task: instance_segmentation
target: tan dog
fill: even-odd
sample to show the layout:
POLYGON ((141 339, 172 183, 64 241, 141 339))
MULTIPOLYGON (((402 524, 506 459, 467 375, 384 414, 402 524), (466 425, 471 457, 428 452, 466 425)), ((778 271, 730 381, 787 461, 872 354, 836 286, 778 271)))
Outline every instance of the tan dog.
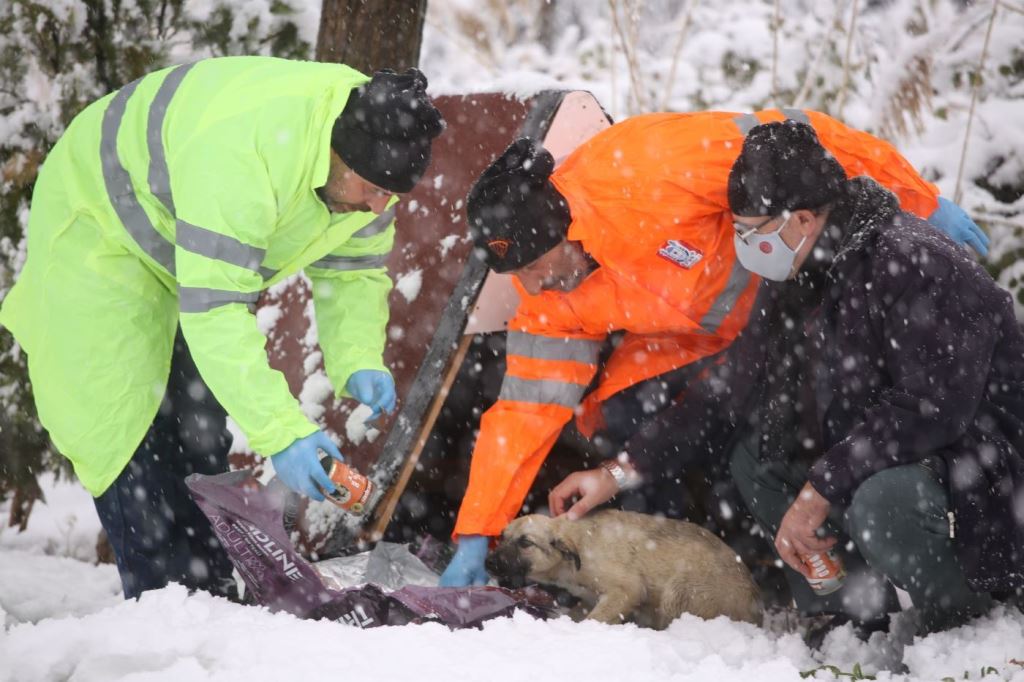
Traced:
POLYGON ((532 514, 514 520, 505 529, 495 550, 489 556, 485 565, 492 575, 513 583, 529 581, 560 586, 580 598, 590 610, 586 618, 612 624, 630 620, 644 626, 662 630, 684 612, 708 619, 723 615, 735 620, 760 624, 762 619, 760 594, 747 568, 722 540, 695 524, 631 512, 604 510, 575 521, 532 514))

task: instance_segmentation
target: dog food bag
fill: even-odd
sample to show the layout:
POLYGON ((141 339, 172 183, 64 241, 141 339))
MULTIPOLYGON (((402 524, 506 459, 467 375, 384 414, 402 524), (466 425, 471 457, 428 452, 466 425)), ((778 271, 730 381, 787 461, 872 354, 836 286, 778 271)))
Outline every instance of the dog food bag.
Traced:
POLYGON ((239 471, 211 476, 194 474, 185 479, 194 499, 208 518, 254 601, 275 611, 284 611, 302 618, 337 620, 363 628, 425 622, 440 622, 454 628, 475 627, 494 617, 511 615, 515 610, 524 610, 537 617, 547 617, 553 610, 535 593, 514 593, 498 587, 448 588, 408 585, 389 593, 372 583, 341 590, 329 589, 316 569, 295 550, 285 530, 283 520, 288 496, 281 486, 269 488, 261 484, 250 471, 239 471))

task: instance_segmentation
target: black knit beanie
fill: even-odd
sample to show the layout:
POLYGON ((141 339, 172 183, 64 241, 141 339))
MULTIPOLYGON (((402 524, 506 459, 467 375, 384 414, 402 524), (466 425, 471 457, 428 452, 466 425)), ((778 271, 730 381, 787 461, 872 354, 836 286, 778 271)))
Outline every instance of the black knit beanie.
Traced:
POLYGON ((728 181, 728 199, 732 213, 743 216, 778 216, 784 212, 804 209, 816 210, 841 198, 847 177, 841 165, 820 143, 814 129, 809 125, 791 120, 757 125, 747 135, 740 155, 732 167, 728 181))
POLYGON ((432 140, 445 129, 443 118, 426 93, 427 79, 418 69, 412 68, 401 75, 389 70, 377 71, 369 82, 353 90, 343 111, 334 124, 331 141, 332 147, 346 165, 367 181, 392 192, 402 193, 410 191, 424 174, 430 162, 432 140))
POLYGON ((554 159, 550 153, 528 138, 515 140, 484 172, 470 190, 467 200, 467 211, 470 227, 477 247, 485 253, 489 267, 499 273, 515 270, 528 265, 560 243, 566 236, 571 220, 568 204, 549 179, 554 167, 554 159))

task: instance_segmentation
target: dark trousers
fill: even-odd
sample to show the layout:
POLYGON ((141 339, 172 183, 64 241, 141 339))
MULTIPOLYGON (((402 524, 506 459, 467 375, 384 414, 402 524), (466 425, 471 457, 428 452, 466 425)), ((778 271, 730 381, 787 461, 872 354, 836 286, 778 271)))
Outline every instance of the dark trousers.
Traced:
MULTIPOLYGON (((937 472, 923 464, 912 464, 888 468, 870 477, 856 490, 848 508, 832 508, 826 525, 828 533, 839 538, 836 548, 848 574, 840 591, 818 597, 802 575, 786 566, 784 570, 798 608, 805 614, 844 613, 861 622, 877 619, 899 608, 891 584, 906 591, 920 614, 922 630, 928 632, 951 627, 992 607, 991 595, 971 591, 955 555, 953 540, 949 537, 948 494, 937 472)), ((731 454, 731 472, 748 509, 764 531, 774 537, 786 511, 807 479, 807 466, 788 462, 761 462, 757 455, 757 437, 741 438, 731 454)))
POLYGON ((126 598, 137 598, 143 591, 161 588, 173 581, 190 588, 232 598, 236 597, 231 563, 213 532, 208 520, 192 499, 183 480, 191 473, 214 474, 228 471, 227 455, 231 439, 226 427, 226 414, 202 380, 179 333, 175 341, 168 386, 160 409, 144 439, 116 480, 94 503, 113 550, 126 598))
POLYGON ((676 399, 695 377, 707 366, 711 359, 705 359, 648 379, 611 396, 601 406, 605 427, 596 434, 595 441, 602 457, 615 458, 628 442, 632 456, 643 454, 646 459, 657 462, 657 474, 642 487, 617 496, 614 505, 624 510, 663 515, 669 518, 683 519, 693 515, 692 503, 686 481, 687 468, 699 464, 700 454, 690 449, 677 447, 670 422, 662 423, 661 416, 677 407, 676 399), (636 438, 643 429, 644 437, 636 438), (640 454, 640 448, 648 451, 640 454))

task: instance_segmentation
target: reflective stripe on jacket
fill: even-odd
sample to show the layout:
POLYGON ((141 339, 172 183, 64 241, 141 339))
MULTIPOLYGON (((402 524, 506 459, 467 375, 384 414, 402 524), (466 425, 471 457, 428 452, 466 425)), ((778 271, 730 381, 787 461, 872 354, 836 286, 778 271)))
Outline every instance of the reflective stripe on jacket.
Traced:
POLYGON ((832 152, 851 176, 868 174, 896 193, 904 209, 925 217, 936 209, 938 194, 891 145, 817 112, 787 109, 745 114, 722 112, 643 115, 614 125, 582 145, 553 173, 552 180, 569 203, 573 220, 568 233, 601 265, 576 290, 528 296, 520 287, 521 303, 509 327, 507 374, 497 403, 484 413, 472 461, 469 483, 455 528, 455 534, 497 535, 519 511, 540 467, 561 430, 575 412, 580 431, 589 436, 601 425, 600 405, 608 397, 635 384, 723 350, 745 325, 759 281, 736 261, 726 181, 748 131, 759 123, 792 118, 813 124, 823 145, 832 152), (584 390, 597 371, 596 350, 610 332, 621 330, 627 333, 602 370, 597 388, 583 400, 584 390))
POLYGON ((345 66, 254 57, 208 59, 151 73, 91 105, 76 118, 46 160, 34 194, 28 229, 29 258, 0 315, 26 350, 40 418, 60 451, 71 459, 85 487, 98 496, 119 473, 148 429, 162 398, 176 325, 180 325, 204 380, 259 454, 272 455, 315 429, 292 396, 282 374, 270 368, 252 307, 262 290, 303 269, 311 279, 319 334, 328 376, 336 387, 343 387, 352 371, 363 368, 381 369, 390 282, 382 263, 393 242, 393 205, 381 217, 368 212, 332 215, 313 190, 327 180, 331 129, 351 90, 367 77, 345 66))

